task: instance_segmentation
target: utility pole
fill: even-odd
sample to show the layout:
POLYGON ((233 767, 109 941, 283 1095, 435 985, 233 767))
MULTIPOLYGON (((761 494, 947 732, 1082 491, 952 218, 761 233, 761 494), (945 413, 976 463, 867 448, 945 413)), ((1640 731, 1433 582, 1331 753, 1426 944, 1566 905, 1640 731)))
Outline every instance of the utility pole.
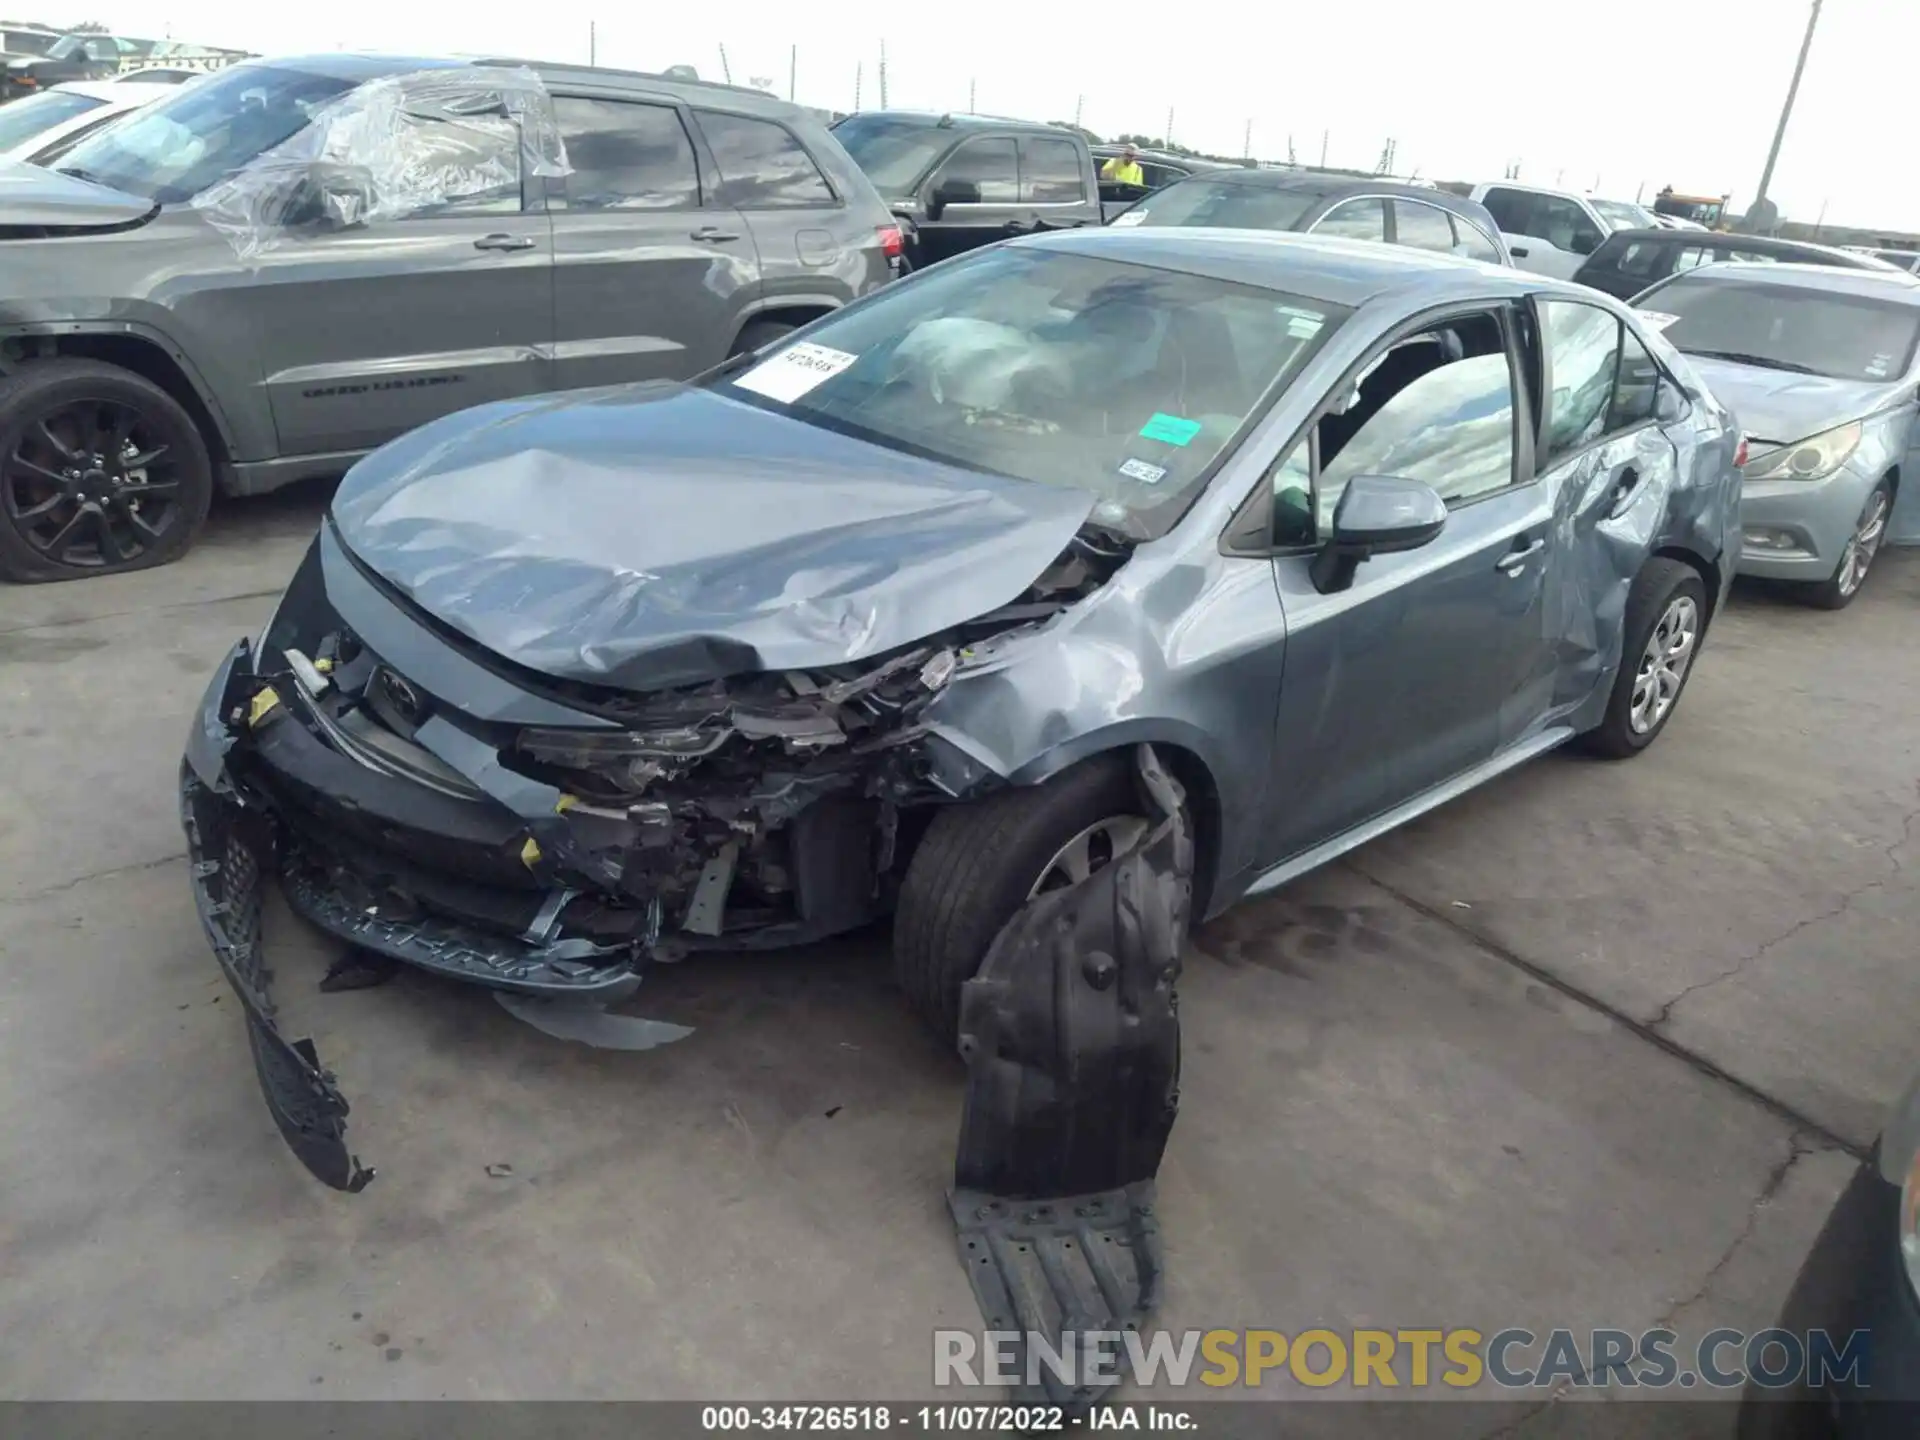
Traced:
POLYGON ((878 78, 880 105, 881 109, 885 111, 888 107, 887 74, 885 43, 883 38, 879 43, 879 55, 878 78))
POLYGON ((863 72, 863 63, 856 60, 856 71, 854 79, 853 113, 859 113, 861 106, 861 95, 863 72))
POLYGON ((1076 129, 1081 129, 1084 99, 1084 95, 1077 95, 1074 116, 1074 124, 1076 129))
POLYGON ((597 29, 596 22, 589 20, 589 66, 597 65, 597 29))
POLYGON ((797 42, 790 47, 789 101, 793 102, 796 97, 797 75, 797 42))
POLYGON ((1796 98, 1824 0, 1813 0, 1806 29, 1774 135, 1752 205, 1748 209, 1748 228, 1764 232, 1771 230, 1771 220, 1778 210, 1768 198, 1768 190, 1796 98))
POLYGON ((1173 145, 1173 130, 1174 108, 1170 105, 1168 113, 1164 138, 1165 145, 1170 149, 1173 145))
POLYGON ((1824 197, 1814 226, 1814 239, 1819 240, 1822 231, 1829 200, 1824 197))
POLYGON ((1320 168, 1324 169, 1327 164, 1328 151, 1330 131, 1323 129, 1323 140, 1320 161, 1320 168))
POLYGON ((1247 119, 1243 141, 1243 158, 1252 159, 1253 154, 1251 142, 1252 119, 1247 119))
POLYGON ((1286 162, 1289 166, 1293 166, 1297 164, 1294 142, 1290 132, 1287 137, 1287 146, 1286 150, 1287 158, 1286 162))
POLYGON ((724 43, 720 43, 718 47, 723 70, 723 76, 727 84, 731 84, 731 74, 724 43))
POLYGON ((977 80, 970 78, 969 87, 968 114, 977 113, 977 80))

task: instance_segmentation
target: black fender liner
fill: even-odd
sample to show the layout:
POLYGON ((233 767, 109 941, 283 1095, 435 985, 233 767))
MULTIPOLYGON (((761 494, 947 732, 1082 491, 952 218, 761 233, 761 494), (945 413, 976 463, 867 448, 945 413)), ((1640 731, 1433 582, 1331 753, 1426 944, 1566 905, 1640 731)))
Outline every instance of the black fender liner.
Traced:
POLYGON ((1152 1186, 1177 1112, 1180 1047, 1175 987, 1191 904, 1193 849, 1179 787, 1147 744, 1136 751, 1144 797, 1159 819, 1143 843, 1078 885, 1038 896, 1010 920, 963 991, 959 1047, 969 1072, 950 1206, 970 1282, 990 1330, 1015 1332, 1016 1401, 1085 1408, 1125 1372, 1122 1332, 1138 1329, 1158 1303, 1163 1264, 1152 1186), (1094 1351, 1108 1356, 1111 1379, 1091 1384, 1084 1365, 1094 1351), (1036 1339, 1056 1356, 1074 1356, 1067 1374, 1033 1351, 1036 1339))

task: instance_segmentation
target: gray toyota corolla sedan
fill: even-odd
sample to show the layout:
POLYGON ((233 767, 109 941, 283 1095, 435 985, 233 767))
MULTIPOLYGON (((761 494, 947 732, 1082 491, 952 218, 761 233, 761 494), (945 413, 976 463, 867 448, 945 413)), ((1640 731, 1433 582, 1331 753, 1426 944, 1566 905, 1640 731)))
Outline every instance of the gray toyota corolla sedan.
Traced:
POLYGON ((1615 301, 1579 287, 1447 256, 1320 237, 1147 228, 1063 233, 1000 245, 929 270, 692 382, 497 402, 433 422, 356 465, 264 635, 234 647, 192 727, 181 781, 197 900, 215 951, 244 1004, 263 1083, 281 1128, 317 1175, 346 1189, 365 1181, 340 1139, 345 1107, 310 1046, 276 1030, 259 943, 260 876, 275 870, 292 909, 363 952, 548 1003, 602 1004, 631 993, 649 964, 704 949, 792 945, 893 915, 897 970, 909 998, 938 1031, 953 1036, 962 986, 1015 914, 1100 871, 1141 841, 1155 812, 1140 777, 1171 774, 1192 836, 1192 913, 1202 918, 1292 877, 1568 739, 1630 757, 1668 724, 1728 580, 1738 505, 1737 434, 1686 361, 1615 301))
POLYGON ((1890 536, 1920 539, 1920 501, 1901 498, 1900 477, 1914 475, 1920 456, 1920 284, 1902 274, 1783 263, 1729 263, 1701 267, 1646 290, 1633 301, 1734 413, 1752 448, 1745 470, 1739 573, 1796 582, 1807 601, 1838 609, 1857 596, 1878 551, 1890 536))

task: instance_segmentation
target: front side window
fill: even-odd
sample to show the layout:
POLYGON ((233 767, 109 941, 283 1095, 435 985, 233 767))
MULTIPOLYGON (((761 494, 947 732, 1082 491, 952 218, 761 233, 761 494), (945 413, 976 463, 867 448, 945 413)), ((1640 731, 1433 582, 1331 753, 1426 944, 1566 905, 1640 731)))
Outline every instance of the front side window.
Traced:
POLYGON ((1335 206, 1312 227, 1312 233, 1375 241, 1385 241, 1385 202, 1377 197, 1366 197, 1343 202, 1335 206))
POLYGON ((810 154, 786 127, 764 120, 703 110, 696 112, 698 124, 707 141, 724 184, 728 202, 744 210, 830 206, 837 200, 810 154))
POLYGON ((305 130, 318 110, 355 87, 349 81, 284 67, 249 63, 216 72, 88 137, 63 157, 58 169, 161 204, 183 203, 243 169, 257 159, 305 130))
POLYGON ((1283 231, 1295 230, 1304 216, 1319 202, 1322 192, 1195 176, 1175 181, 1127 213, 1143 217, 1130 223, 1159 227, 1210 227, 1283 231))
POLYGON ((1607 434, 1623 329, 1618 317, 1593 305, 1547 299, 1539 304, 1551 382, 1540 464, 1543 469, 1607 434))
POLYGON ((456 121, 406 113, 396 118, 383 143, 391 148, 393 166, 406 174, 410 189, 416 186, 422 202, 394 218, 425 218, 454 215, 516 213, 522 208, 521 147, 519 128, 504 116, 465 116, 456 121))
POLYGON ((1078 148, 1071 141, 1042 138, 1026 138, 1021 141, 1021 165, 1020 197, 1025 202, 1044 204, 1076 203, 1086 199, 1086 187, 1078 148))
POLYGON ((1655 228, 1657 222, 1650 213, 1635 205, 1612 200, 1592 199, 1590 203, 1605 225, 1612 231, 1655 228))
POLYGON ((987 250, 944 266, 812 326, 805 341, 764 355, 748 369, 719 372, 708 384, 737 398, 888 447, 1022 480, 1083 490, 1100 498, 1095 518, 1144 539, 1160 533, 1183 511, 1269 391, 1292 375, 1346 316, 1340 308, 1260 288, 1172 271, 1016 245, 987 250))
POLYGON ((1920 304, 1900 298, 1901 282, 1887 281, 1888 297, 1830 291, 1703 269, 1674 279, 1639 298, 1636 303, 1644 310, 1677 318, 1664 326, 1661 337, 1683 353, 1784 371, 1860 381, 1892 381, 1906 374, 1912 366, 1920 336, 1920 304))
POLYGON ((1012 204, 1018 201, 1019 190, 1015 141, 1010 138, 982 138, 963 142, 940 168, 935 181, 935 192, 948 203, 1012 204))
POLYGON ((1505 487, 1514 479, 1514 386, 1508 357, 1502 352, 1465 358, 1425 372, 1396 393, 1360 427, 1323 468, 1320 491, 1321 525, 1329 527, 1339 494, 1355 476, 1366 475, 1393 476, 1425 482, 1452 506, 1505 487))
POLYGON ((1416 201, 1397 199, 1393 202, 1397 241, 1400 245, 1443 253, 1453 253, 1455 238, 1449 216, 1439 208, 1416 201))
POLYGON ((1506 188, 1497 187, 1487 191, 1481 201, 1502 231, 1513 234, 1528 234, 1532 232, 1526 228, 1529 218, 1532 197, 1526 193, 1506 188))
POLYGON ((677 109, 671 106, 562 95, 553 98, 554 113, 571 171, 564 179, 569 210, 681 210, 698 208, 701 197, 694 151, 677 109))
POLYGON ((1530 233, 1563 251, 1579 254, 1590 254, 1598 245, 1603 237, 1595 222, 1579 204, 1565 198, 1544 196, 1538 198, 1530 233))

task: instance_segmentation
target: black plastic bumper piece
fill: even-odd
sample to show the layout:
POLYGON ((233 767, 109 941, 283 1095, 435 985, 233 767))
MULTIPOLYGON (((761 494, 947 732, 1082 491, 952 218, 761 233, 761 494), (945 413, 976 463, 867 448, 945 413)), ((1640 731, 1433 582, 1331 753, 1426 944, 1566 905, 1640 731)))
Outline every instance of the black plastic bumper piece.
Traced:
POLYGON ((1040 1337, 1055 1355, 1086 1351, 1089 1337, 1137 1329, 1157 1305, 1163 1265, 1151 1188, 1177 1113, 1180 1047, 1175 987, 1191 898, 1192 847, 1177 786, 1143 746, 1140 775, 1150 808, 1163 816, 1143 844, 1076 886, 1036 898, 1005 926, 962 996, 960 1046, 969 1076, 951 1200, 964 1265, 989 1328, 1015 1331, 1016 1401, 1084 1408, 1109 1387, 1068 1382, 1052 1367, 1030 1361, 1028 1337, 1040 1337))
POLYGON ((215 957, 243 1008, 250 1047, 265 1102, 287 1145, 315 1177, 333 1189, 357 1194, 375 1177, 347 1148, 344 1137, 349 1106, 308 1039, 288 1041, 278 1029, 261 946, 262 884, 272 867, 273 839, 270 819, 262 809, 244 804, 233 792, 218 793, 201 780, 191 763, 182 765, 181 803, 195 904, 215 957))

